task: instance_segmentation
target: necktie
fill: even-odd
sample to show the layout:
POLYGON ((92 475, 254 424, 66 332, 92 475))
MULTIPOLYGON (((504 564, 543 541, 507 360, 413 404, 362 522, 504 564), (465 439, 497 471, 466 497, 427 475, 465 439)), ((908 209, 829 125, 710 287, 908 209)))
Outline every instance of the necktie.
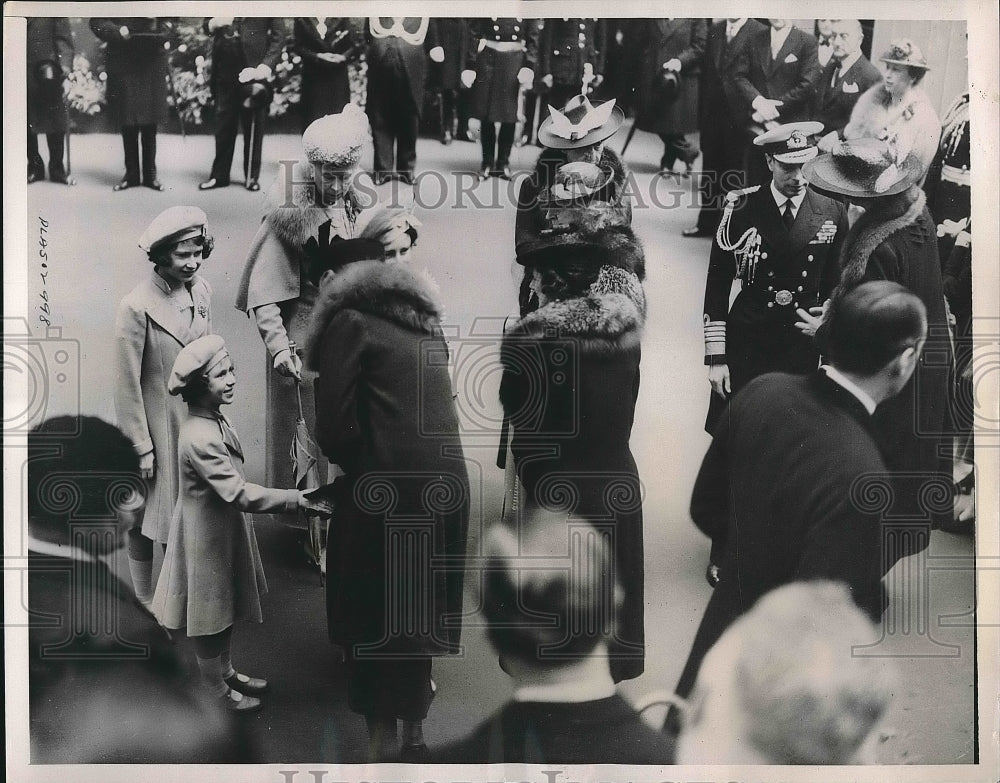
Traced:
POLYGON ((734 26, 728 25, 726 29, 726 43, 730 44, 735 36, 735 31, 734 26))
POLYGON ((794 222, 794 216, 792 210, 792 203, 789 198, 784 204, 782 214, 782 221, 786 229, 790 230, 794 222))
POLYGON ((838 79, 840 75, 841 68, 839 64, 834 68, 831 81, 831 88, 835 87, 838 79))

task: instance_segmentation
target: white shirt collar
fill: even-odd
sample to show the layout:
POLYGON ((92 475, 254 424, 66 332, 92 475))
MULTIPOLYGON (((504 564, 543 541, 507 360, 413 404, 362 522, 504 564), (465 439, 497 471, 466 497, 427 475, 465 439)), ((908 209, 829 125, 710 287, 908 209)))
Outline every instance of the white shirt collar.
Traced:
POLYGON ((770 186, 771 193, 778 208, 779 212, 781 212, 786 201, 791 201, 793 216, 796 216, 807 192, 805 188, 796 197, 788 198, 777 189, 772 179, 770 186))
POLYGON ((735 37, 745 24, 748 18, 740 18, 733 22, 726 21, 726 32, 729 37, 735 37))
POLYGON ((772 27, 770 31, 770 36, 772 56, 775 56, 783 45, 789 34, 792 28, 792 24, 786 24, 786 26, 780 30, 777 30, 772 27))
POLYGON ((514 690, 513 701, 520 702, 577 703, 609 698, 615 695, 615 684, 609 672, 605 671, 601 673, 590 673, 586 676, 572 681, 548 684, 522 685, 514 690))
POLYGON ((845 389, 858 399, 870 415, 874 414, 877 407, 876 401, 862 389, 855 384, 834 367, 825 363, 821 368, 833 382, 845 389))
POLYGON ((859 60, 863 53, 859 50, 844 59, 839 66, 839 75, 841 76, 855 64, 859 60))

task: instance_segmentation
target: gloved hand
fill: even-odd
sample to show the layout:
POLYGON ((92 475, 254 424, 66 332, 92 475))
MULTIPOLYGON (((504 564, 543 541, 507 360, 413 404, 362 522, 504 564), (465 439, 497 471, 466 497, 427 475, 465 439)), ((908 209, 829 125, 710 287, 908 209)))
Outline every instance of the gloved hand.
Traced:
POLYGON ((729 368, 727 364, 714 365, 709 367, 709 379, 713 392, 717 394, 724 399, 731 393, 731 385, 729 368))
POLYGON ((517 77, 518 83, 523 87, 530 88, 534 80, 534 73, 532 69, 527 67, 522 67, 519 71, 517 77))
POLYGON ((274 369, 280 374, 286 377, 291 377, 301 381, 301 360, 288 349, 284 349, 276 354, 274 360, 274 369))
POLYGON ((461 73, 460 77, 462 85, 466 88, 471 88, 476 79, 476 71, 470 69, 464 69, 461 73))
POLYGON ((445 53, 443 47, 439 46, 436 46, 429 50, 429 57, 432 62, 439 63, 443 62, 445 58, 445 53))

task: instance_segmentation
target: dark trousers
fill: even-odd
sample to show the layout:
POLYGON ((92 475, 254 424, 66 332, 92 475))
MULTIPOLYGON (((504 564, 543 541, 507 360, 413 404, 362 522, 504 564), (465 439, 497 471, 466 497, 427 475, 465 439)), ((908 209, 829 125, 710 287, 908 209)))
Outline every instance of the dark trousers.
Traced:
POLYGON ((377 180, 397 173, 412 179, 415 170, 417 137, 419 130, 419 113, 413 99, 405 72, 401 69, 384 75, 375 81, 370 80, 366 108, 372 130, 374 153, 374 171, 377 180))
MULTIPOLYGON (((66 173, 63 160, 65 141, 65 133, 61 132, 46 133, 46 138, 49 154, 49 175, 52 180, 65 177, 66 173)), ((28 173, 34 173, 39 177, 43 177, 45 172, 45 164, 39 152, 37 135, 28 128, 27 139, 28 173)))
POLYGON ((482 167, 501 169, 508 165, 515 135, 515 123, 500 123, 498 135, 494 123, 484 120, 481 129, 482 157, 482 167))
POLYGON ((156 140, 157 128, 156 124, 122 126, 121 133, 123 142, 125 165, 125 180, 132 185, 138 185, 140 181, 140 136, 142 145, 141 166, 141 180, 150 183, 157 178, 156 159, 156 140))
MULTIPOLYGON (((550 115, 547 107, 551 106, 561 111, 570 99, 580 94, 582 89, 582 80, 580 83, 568 84, 555 83, 546 93, 541 94, 541 99, 538 103, 538 126, 550 115)), ((529 93, 532 104, 530 112, 534 114, 535 93, 529 93)), ((531 134, 531 122, 526 119, 526 125, 525 134, 531 134)), ((526 96, 525 115, 529 113, 526 96)))
POLYGON ((743 146, 743 136, 741 131, 719 116, 713 121, 711 116, 701 126, 700 137, 703 159, 699 181, 701 204, 697 225, 700 230, 714 232, 718 226, 723 212, 725 193, 745 186, 743 146))
POLYGON ((255 105, 250 108, 243 107, 243 96, 238 93, 229 98, 217 100, 217 126, 215 134, 216 152, 210 176, 221 183, 229 183, 231 178, 231 168, 234 155, 237 133, 242 128, 243 140, 243 167, 245 178, 251 180, 259 179, 262 159, 262 144, 265 131, 265 122, 268 112, 268 104, 255 105))
POLYGON ((666 134, 662 133, 658 136, 664 142, 664 152, 660 163, 661 169, 670 169, 678 158, 689 165, 698 157, 699 151, 698 147, 688 140, 684 134, 666 134))

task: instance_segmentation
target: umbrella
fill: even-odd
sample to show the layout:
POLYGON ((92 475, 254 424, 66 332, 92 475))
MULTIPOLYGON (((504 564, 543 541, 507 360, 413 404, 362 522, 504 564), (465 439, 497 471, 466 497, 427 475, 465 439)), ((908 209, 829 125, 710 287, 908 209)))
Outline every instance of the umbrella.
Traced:
MULTIPOLYGON (((317 488, 321 485, 318 466, 318 447, 310 435, 304 416, 299 382, 295 382, 298 411, 295 430, 291 444, 290 452, 296 488, 300 490, 308 490, 317 488)), ((300 512, 304 514, 308 533, 305 548, 306 555, 312 563, 320 567, 321 581, 325 580, 326 563, 325 559, 326 539, 329 521, 327 517, 315 514, 300 512)), ((294 343, 291 348, 293 355, 295 351, 294 343)))

